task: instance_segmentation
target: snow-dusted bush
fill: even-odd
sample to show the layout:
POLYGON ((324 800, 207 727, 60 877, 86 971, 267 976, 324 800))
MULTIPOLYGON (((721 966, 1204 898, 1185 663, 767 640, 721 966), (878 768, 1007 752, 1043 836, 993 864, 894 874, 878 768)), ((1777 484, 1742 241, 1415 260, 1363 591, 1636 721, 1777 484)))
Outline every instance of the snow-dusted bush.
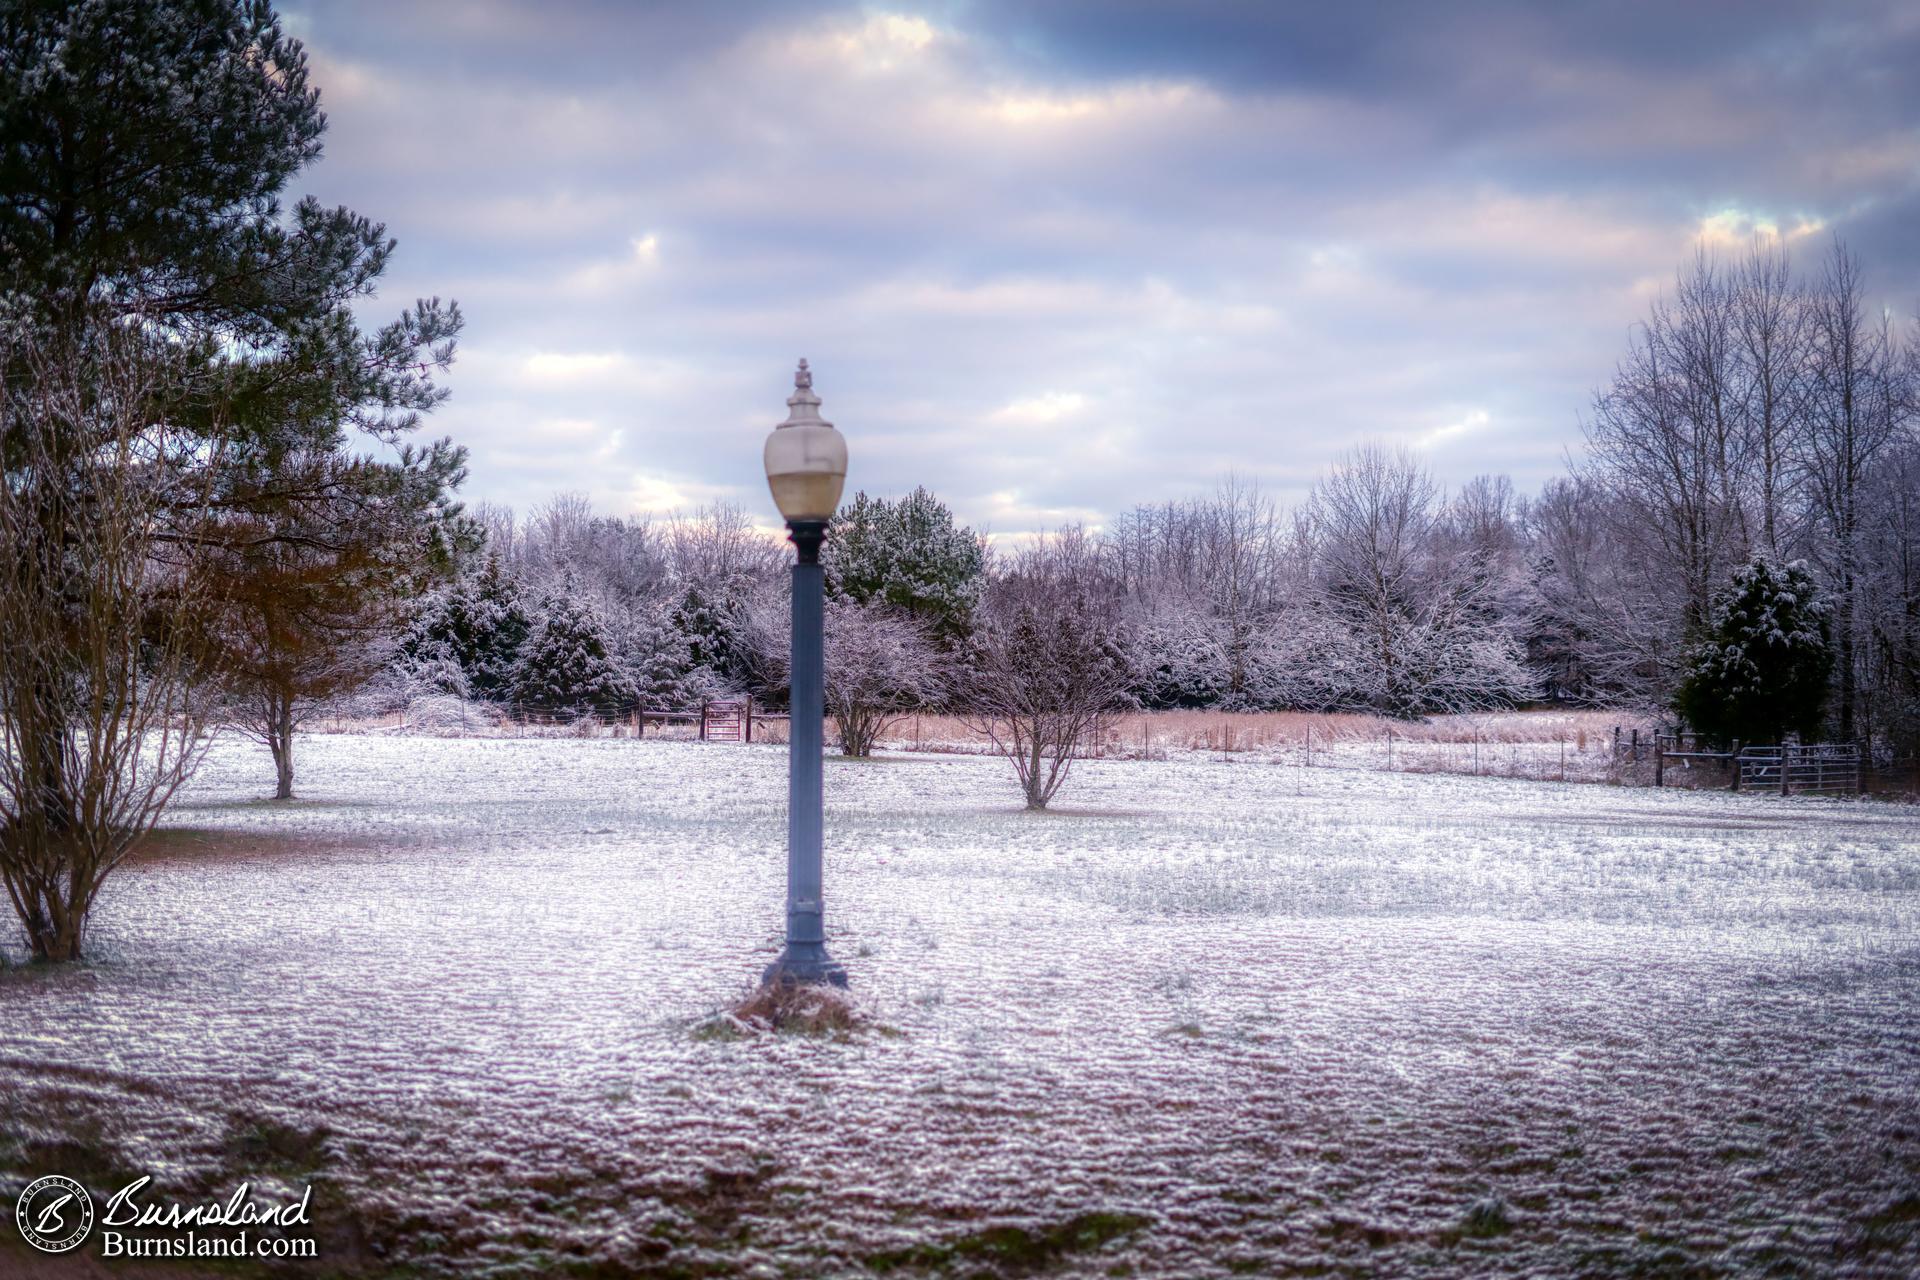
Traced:
MULTIPOLYGON (((824 708, 837 726, 842 753, 852 757, 868 757, 881 735, 905 716, 940 702, 948 690, 948 660, 935 644, 929 627, 904 611, 881 604, 863 605, 844 599, 828 599, 824 614, 824 708)), ((756 671, 769 687, 785 688, 790 662, 790 624, 785 601, 767 597, 752 610, 749 628, 756 671)))
POLYGON ((507 722, 504 713, 497 705, 446 694, 431 694, 411 699, 406 705, 405 722, 409 728, 423 733, 447 735, 491 732, 499 729, 507 722))
POLYGON ((868 606, 836 601, 828 606, 825 617, 825 706, 837 725, 842 752, 851 757, 867 757, 880 736, 904 716, 937 702, 946 692, 946 663, 926 627, 904 612, 884 606, 868 606))

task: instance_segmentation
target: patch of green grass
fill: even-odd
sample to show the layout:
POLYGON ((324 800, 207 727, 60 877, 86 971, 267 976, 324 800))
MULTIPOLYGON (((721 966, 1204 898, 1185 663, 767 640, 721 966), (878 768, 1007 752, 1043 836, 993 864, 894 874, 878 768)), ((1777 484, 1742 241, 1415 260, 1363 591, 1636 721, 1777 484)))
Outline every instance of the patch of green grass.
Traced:
POLYGON ((333 1162, 328 1146, 332 1131, 323 1126, 307 1128, 285 1124, 267 1117, 237 1114, 229 1118, 226 1152, 229 1164, 241 1175, 270 1171, 296 1174, 316 1172, 333 1162))
POLYGON ((1513 1230, 1513 1224, 1506 1203, 1498 1197, 1490 1197, 1476 1201, 1469 1207, 1456 1231, 1457 1238, 1487 1239, 1504 1235, 1513 1230))
POLYGON ((1094 1211, 1081 1214, 1037 1230, 1015 1225, 992 1227, 944 1242, 925 1244, 867 1255, 863 1260, 868 1269, 883 1274, 904 1268, 941 1269, 964 1263, 987 1263, 1007 1274, 1027 1274, 1042 1270, 1068 1255, 1089 1252, 1146 1227, 1151 1219, 1135 1214, 1094 1211))
POLYGON ((1863 1220, 1864 1236, 1863 1245, 1866 1250, 1873 1251, 1904 1246, 1920 1235, 1920 1194, 1909 1193, 1888 1204, 1863 1220))
POLYGON ((0 1167, 30 1179, 50 1174, 63 1174, 94 1187, 117 1187, 140 1176, 96 1117, 70 1114, 8 1124, 0 1129, 0 1167))

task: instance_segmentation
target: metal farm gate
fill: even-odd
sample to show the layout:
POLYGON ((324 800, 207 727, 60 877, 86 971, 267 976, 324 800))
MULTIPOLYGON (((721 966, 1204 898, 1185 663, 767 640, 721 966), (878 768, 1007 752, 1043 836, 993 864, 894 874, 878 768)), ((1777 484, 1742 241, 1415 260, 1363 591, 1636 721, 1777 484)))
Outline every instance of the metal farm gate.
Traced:
POLYGON ((1748 746, 1738 756, 1738 790, 1775 790, 1780 794, 1857 794, 1861 788, 1861 761, 1859 747, 1853 744, 1812 744, 1776 746, 1748 746))

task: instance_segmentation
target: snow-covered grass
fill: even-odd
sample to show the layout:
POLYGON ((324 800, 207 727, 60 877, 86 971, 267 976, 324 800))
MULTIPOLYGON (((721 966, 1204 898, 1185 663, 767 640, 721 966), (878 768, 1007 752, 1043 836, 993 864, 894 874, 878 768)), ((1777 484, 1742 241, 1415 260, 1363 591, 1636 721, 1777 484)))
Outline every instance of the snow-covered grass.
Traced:
POLYGON ((302 801, 276 807, 264 753, 223 740, 149 852, 110 883, 84 968, 0 972, 0 1195, 39 1170, 214 1190, 246 1177, 322 1182, 314 1214, 330 1266, 501 1275, 1196 1275, 1322 1271, 1528 1275, 1718 1272, 1909 1275, 1920 1267, 1920 828, 1910 807, 1214 761, 1087 761, 1047 815, 1022 813, 1008 766, 985 756, 916 754, 828 764, 828 921, 865 1024, 851 1035, 711 1034, 777 947, 783 887, 784 750, 713 743, 312 736, 302 740, 302 801))

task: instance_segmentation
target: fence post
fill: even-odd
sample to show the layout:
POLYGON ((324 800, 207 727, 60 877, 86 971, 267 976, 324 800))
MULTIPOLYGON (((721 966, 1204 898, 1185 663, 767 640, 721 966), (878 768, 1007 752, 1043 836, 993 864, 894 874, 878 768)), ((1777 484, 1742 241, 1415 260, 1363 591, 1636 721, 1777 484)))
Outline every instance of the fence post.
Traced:
POLYGON ((1656 767, 1655 772, 1655 788, 1663 788, 1664 780, 1664 770, 1665 750, 1662 736, 1656 733, 1654 737, 1654 751, 1656 767))
POLYGON ((744 718, 743 730, 746 743, 752 743, 753 705, 751 697, 749 695, 745 700, 745 705, 743 710, 744 718))
POLYGON ((705 742, 707 737, 708 699, 703 699, 700 706, 698 734, 698 740, 705 742))
POLYGON ((1741 756, 1742 746, 1741 740, 1735 739, 1732 743, 1732 750, 1730 758, 1732 767, 1732 780, 1731 789, 1735 794, 1741 790, 1742 774, 1741 756))

